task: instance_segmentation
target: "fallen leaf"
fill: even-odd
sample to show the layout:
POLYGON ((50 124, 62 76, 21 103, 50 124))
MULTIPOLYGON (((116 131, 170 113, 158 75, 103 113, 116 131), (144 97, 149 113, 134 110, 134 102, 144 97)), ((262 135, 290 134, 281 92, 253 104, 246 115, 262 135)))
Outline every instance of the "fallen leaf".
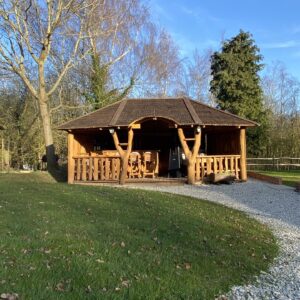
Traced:
POLYGON ((121 285, 122 284, 123 287, 124 285, 127 289, 129 286, 129 280, 126 280, 122 281, 121 285))
POLYGON ((56 290, 59 291, 63 292, 64 290, 64 284, 62 283, 58 283, 56 286, 56 290))

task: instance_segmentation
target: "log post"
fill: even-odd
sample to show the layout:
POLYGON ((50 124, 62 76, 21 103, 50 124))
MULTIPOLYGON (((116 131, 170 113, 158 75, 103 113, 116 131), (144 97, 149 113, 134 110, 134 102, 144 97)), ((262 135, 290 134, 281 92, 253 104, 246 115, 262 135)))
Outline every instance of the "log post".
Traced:
POLYGON ((198 154, 201 144, 201 129, 199 130, 195 129, 194 134, 194 145, 192 150, 190 150, 188 145, 182 128, 178 128, 178 134, 179 138, 182 148, 187 160, 187 165, 188 181, 187 179, 188 184, 194 184, 195 182, 195 168, 196 158, 198 154))
POLYGON ((128 130, 128 138, 127 147, 125 151, 120 145, 117 133, 114 129, 110 131, 112 135, 115 146, 121 158, 122 164, 120 176, 120 184, 123 185, 125 184, 127 172, 128 164, 129 157, 132 150, 133 138, 134 132, 133 134, 133 129, 130 127, 128 130))
POLYGON ((69 184, 73 184, 74 182, 74 175, 75 169, 74 171, 75 165, 74 160, 73 155, 74 157, 74 134, 72 133, 68 133, 68 182, 69 184))
POLYGON ((246 181, 247 179, 247 175, 246 156, 246 132, 245 128, 241 128, 240 131, 240 169, 240 178, 242 181, 246 181))

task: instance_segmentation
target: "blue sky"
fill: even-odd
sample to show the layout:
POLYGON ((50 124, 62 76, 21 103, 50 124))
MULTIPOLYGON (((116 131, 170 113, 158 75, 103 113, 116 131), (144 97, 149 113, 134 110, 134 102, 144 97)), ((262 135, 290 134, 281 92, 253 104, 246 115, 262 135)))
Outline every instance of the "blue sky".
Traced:
POLYGON ((183 56, 191 56, 195 48, 202 50, 210 48, 215 50, 220 49, 220 40, 230 38, 238 33, 240 29, 251 32, 264 58, 264 63, 268 65, 275 61, 280 61, 284 63, 289 73, 300 79, 300 0, 209 0, 205 1, 197 0, 149 0, 149 4, 154 20, 167 30, 172 36, 181 49, 183 56))

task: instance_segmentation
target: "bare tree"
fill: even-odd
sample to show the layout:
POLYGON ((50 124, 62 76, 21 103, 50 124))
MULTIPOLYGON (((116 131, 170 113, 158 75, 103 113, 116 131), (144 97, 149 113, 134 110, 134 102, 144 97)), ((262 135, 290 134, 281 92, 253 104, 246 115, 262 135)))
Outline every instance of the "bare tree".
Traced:
POLYGON ((90 20, 89 17, 97 5, 97 0, 26 0, 22 1, 16 0, 5 0, 0 2, 0 67, 3 71, 15 73, 21 78, 25 85, 39 105, 39 112, 43 127, 43 133, 45 142, 48 165, 49 169, 55 168, 55 153, 49 108, 49 98, 57 89, 69 69, 73 67, 77 60, 83 57, 88 53, 89 49, 86 45, 85 40, 90 37, 87 35, 90 20))
POLYGON ((213 102, 212 95, 210 95, 209 89, 211 77, 211 60, 212 50, 210 49, 206 50, 201 53, 197 48, 194 52, 192 60, 188 67, 188 75, 190 82, 190 95, 195 98, 201 100, 214 104, 213 102))
POLYGON ((287 71, 284 65, 280 62, 274 62, 268 69, 262 80, 266 106, 270 112, 270 122, 268 138, 269 138, 269 155, 290 156, 300 155, 300 143, 299 145, 300 136, 300 82, 290 74, 287 71))

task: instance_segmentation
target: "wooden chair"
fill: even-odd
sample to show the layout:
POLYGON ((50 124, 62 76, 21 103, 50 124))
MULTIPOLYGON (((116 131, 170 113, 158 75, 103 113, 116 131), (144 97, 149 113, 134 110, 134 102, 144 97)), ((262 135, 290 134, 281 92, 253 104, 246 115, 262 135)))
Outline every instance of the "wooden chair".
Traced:
POLYGON ((156 152, 146 151, 148 152, 144 152, 143 157, 143 178, 147 177, 145 176, 150 176, 155 179, 155 175, 158 174, 158 152, 154 151, 156 152))
POLYGON ((141 157, 140 153, 136 152, 132 152, 130 155, 129 160, 129 168, 128 172, 129 174, 129 178, 136 178, 134 177, 141 178, 142 176, 142 168, 141 157))

